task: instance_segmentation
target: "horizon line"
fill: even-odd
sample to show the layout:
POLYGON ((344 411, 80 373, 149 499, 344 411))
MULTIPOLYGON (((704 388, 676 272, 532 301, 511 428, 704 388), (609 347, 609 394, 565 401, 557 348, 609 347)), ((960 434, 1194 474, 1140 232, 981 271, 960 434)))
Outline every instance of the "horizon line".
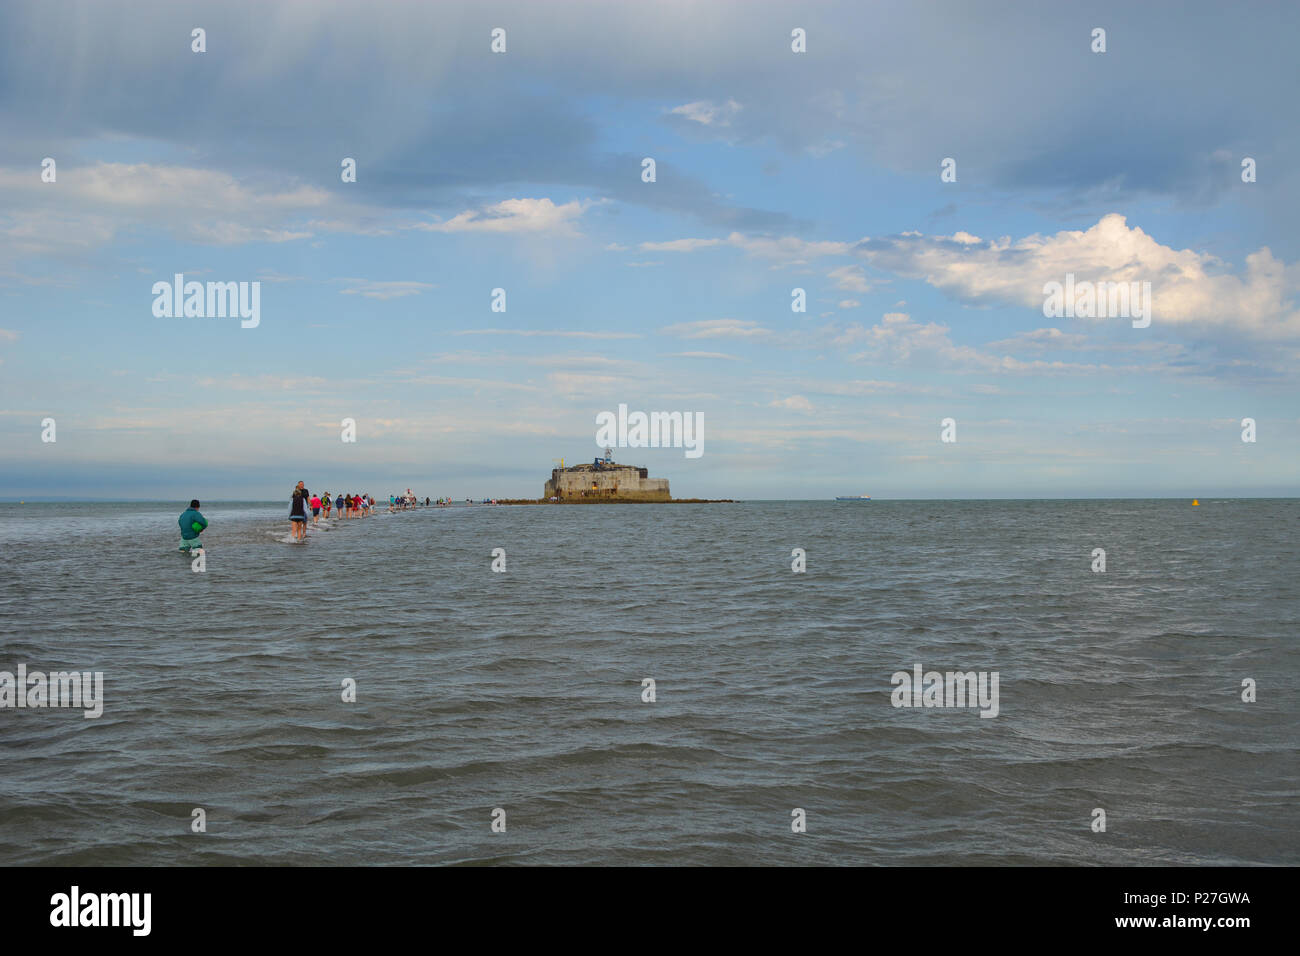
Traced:
MULTIPOLYGON (((1199 495, 1170 495, 1148 496, 1117 495, 1049 497, 1045 496, 1018 497, 1014 496, 988 497, 918 497, 914 498, 872 497, 861 500, 898 502, 921 501, 929 502, 938 501, 1160 501, 1212 499, 1229 500, 1300 500, 1300 495, 1259 495, 1203 494, 1199 495)), ((169 504, 181 502, 183 498, 141 498, 54 496, 0 496, 0 504, 47 503, 134 503, 169 504)), ((836 502, 837 498, 812 497, 808 498, 731 498, 728 503, 797 502, 836 502)), ((282 499, 278 498, 209 498, 212 504, 251 504, 280 503, 282 499)), ((485 499, 468 496, 468 500, 477 502, 485 499)), ((530 499, 508 499, 499 497, 493 500, 534 500, 530 499)), ((432 500, 433 496, 421 495, 416 498, 428 497, 432 500)), ((381 501, 377 495, 376 504, 381 501)))

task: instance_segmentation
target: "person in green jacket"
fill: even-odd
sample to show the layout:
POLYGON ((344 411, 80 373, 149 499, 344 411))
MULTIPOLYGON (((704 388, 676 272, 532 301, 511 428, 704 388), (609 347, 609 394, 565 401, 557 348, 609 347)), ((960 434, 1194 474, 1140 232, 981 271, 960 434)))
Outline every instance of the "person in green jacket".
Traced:
POLYGON ((197 550, 203 548, 200 538, 200 533, 208 527, 208 521, 199 511, 200 503, 198 499, 190 501, 190 507, 179 516, 178 523, 181 529, 182 537, 181 545, 178 550, 184 551, 197 550))

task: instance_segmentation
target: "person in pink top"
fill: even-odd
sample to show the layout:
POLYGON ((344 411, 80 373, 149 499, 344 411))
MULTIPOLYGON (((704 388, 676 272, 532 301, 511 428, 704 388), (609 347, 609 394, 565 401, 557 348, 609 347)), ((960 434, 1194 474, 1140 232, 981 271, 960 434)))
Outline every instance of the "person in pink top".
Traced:
POLYGON ((310 505, 313 517, 312 521, 314 526, 318 522, 322 504, 320 497, 314 494, 310 497, 310 505))

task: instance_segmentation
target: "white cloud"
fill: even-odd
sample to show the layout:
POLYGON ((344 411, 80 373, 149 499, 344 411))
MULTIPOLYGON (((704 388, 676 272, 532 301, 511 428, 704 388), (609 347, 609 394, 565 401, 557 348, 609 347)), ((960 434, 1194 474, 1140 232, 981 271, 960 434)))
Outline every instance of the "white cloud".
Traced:
POLYGON ((801 395, 793 395, 784 399, 776 400, 769 403, 768 407, 781 408, 791 410, 807 412, 813 411, 813 405, 808 399, 801 395))
MULTIPOLYGON (((29 286, 69 286, 74 283, 67 277, 36 276, 9 270, 0 270, 0 285, 8 285, 4 280, 13 280, 21 284, 29 286)), ((140 269, 144 274, 152 271, 140 269)))
POLYGON ((604 339, 626 339, 643 337, 637 333, 586 331, 505 329, 494 328, 482 329, 458 330, 453 334, 460 335, 484 335, 534 337, 558 337, 604 339))
POLYGON ((1284 265, 1266 246, 1246 257, 1244 275, 1233 275, 1218 258, 1188 249, 1178 250, 1163 245, 1118 214, 1108 214, 1086 231, 1063 231, 1051 236, 1032 235, 1015 242, 1008 237, 986 241, 962 232, 949 237, 905 233, 894 238, 862 241, 856 251, 874 266, 925 282, 970 304, 1009 303, 1042 310, 1045 282, 1062 282, 1072 272, 1076 281, 1151 282, 1153 323, 1227 326, 1264 335, 1300 335, 1300 314, 1292 297, 1300 286, 1300 267, 1284 265))
POLYGON ((931 394, 936 390, 931 386, 908 382, 857 379, 843 382, 830 381, 812 382, 803 385, 807 390, 826 394, 846 396, 860 396, 903 393, 912 394, 931 394))
POLYGON ((713 338, 734 338, 749 339, 765 337, 771 335, 771 331, 751 321, 732 319, 717 319, 675 324, 664 327, 661 331, 668 334, 690 339, 713 338))
POLYGON ((822 158, 837 150, 844 148, 847 144, 841 140, 825 139, 809 145, 805 149, 808 153, 816 158, 822 158))
POLYGON ((988 344, 988 348, 1009 351, 1042 351, 1048 349, 1069 349, 1075 350, 1087 347, 1088 339, 1086 335, 1075 333, 1067 333, 1053 327, 1017 333, 1009 338, 988 344))
POLYGON ((230 245, 251 242, 285 242, 313 235, 304 223, 290 223, 336 202, 326 190, 294 183, 281 188, 252 186, 224 172, 203 168, 143 163, 131 164, 102 162, 83 167, 61 166, 57 185, 42 183, 27 170, 0 169, 0 200, 8 219, 0 234, 22 252, 41 253, 68 247, 84 247, 110 243, 123 228, 142 224, 160 227, 179 239, 209 244, 230 245))
POLYGON ((826 256, 844 255, 850 251, 851 245, 847 243, 828 241, 812 241, 791 237, 770 238, 766 237, 747 237, 734 233, 727 239, 732 244, 757 257, 783 260, 789 263, 803 264, 810 259, 826 256))
POLYGON ((835 336, 834 343, 845 346, 861 343, 867 347, 849 358, 854 361, 867 361, 884 364, 910 364, 916 361, 928 366, 950 367, 955 366, 992 370, 997 368, 997 359, 968 346, 957 345, 950 340, 948 327, 934 323, 921 324, 913 321, 907 313, 886 313, 878 325, 866 326, 854 323, 835 336))
MULTIPOLYGON (((241 183, 228 173, 208 169, 170 165, 101 163, 86 168, 71 170, 63 167, 58 184, 58 193, 66 192, 79 200, 114 207, 148 208, 181 207, 190 210, 208 210, 220 213, 232 209, 248 210, 255 207, 296 210, 321 208, 330 201, 329 192, 315 187, 301 186, 282 190, 258 189, 241 183)), ((11 185, 13 172, 5 171, 0 177, 0 186, 11 185)))
POLYGON ((386 300, 419 294, 425 290, 435 288, 433 284, 414 281, 373 281, 361 279, 347 279, 342 281, 350 283, 352 287, 341 290, 341 294, 362 296, 382 300, 386 300))
POLYGON ((419 375, 400 379, 410 384, 441 386, 456 388, 486 389, 493 392, 509 390, 534 392, 543 390, 532 383, 432 375, 419 375))
POLYGON ((845 346, 864 345, 863 349, 847 356, 850 361, 900 366, 912 366, 964 372, 1033 374, 1040 373, 1122 373, 1171 371, 1169 367, 1161 364, 1116 366, 1041 360, 1024 361, 951 341, 949 327, 941 324, 915 322, 907 313, 886 313, 878 325, 866 326, 856 323, 841 329, 829 325, 825 331, 836 345, 845 346))
POLYGON ((734 231, 725 239, 686 238, 661 242, 644 242, 640 244, 641 251, 693 252, 700 249, 728 246, 739 249, 752 256, 776 260, 788 265, 806 264, 809 259, 825 256, 849 255, 854 247, 852 243, 829 241, 812 241, 790 236, 780 237, 748 236, 734 231))
POLYGON ((216 245, 238 245, 253 242, 263 242, 278 243, 308 238, 314 234, 309 231, 298 231, 265 227, 247 226, 231 222, 195 223, 191 226, 189 238, 197 242, 216 245))
MULTIPOLYGON (((1063 231, 1050 236, 1034 235, 1015 241, 1006 236, 990 241, 960 230, 949 236, 928 236, 916 231, 853 243, 744 235, 735 231, 725 239, 690 238, 640 244, 645 251, 689 252, 725 246, 787 265, 807 264, 811 259, 856 254, 875 267, 907 278, 920 279, 970 305, 1014 304, 1042 311, 1045 283, 1062 281, 1072 272, 1078 282, 1151 282, 1153 323, 1229 327, 1268 337, 1300 336, 1300 312, 1294 299, 1300 290, 1300 265, 1286 265, 1265 246, 1247 256, 1240 274, 1232 273, 1227 264, 1208 254, 1165 246, 1118 214, 1108 214, 1086 231, 1063 231)), ((870 291, 865 275, 857 266, 844 266, 827 273, 840 289, 857 292, 870 291)))
POLYGON ((726 242, 721 239, 691 239, 681 239, 662 242, 644 242, 640 244, 640 250, 647 251, 691 252, 700 249, 722 245, 726 242))
POLYGON ((738 361, 738 357, 726 353, 701 351, 688 351, 679 353, 673 353, 673 357, 725 360, 738 361))
POLYGON ((834 281, 837 288, 841 290, 862 293, 870 292, 870 286, 861 267, 854 265, 846 265, 834 269, 827 273, 827 277, 834 281))
POLYGON ((309 376, 294 377, 265 374, 254 376, 246 376, 239 373, 233 373, 222 378, 204 377, 192 381, 199 387, 213 388, 223 391, 276 392, 296 392, 321 393, 339 384, 324 378, 309 376))
POLYGON ((565 372, 556 372, 547 375, 547 380, 553 391, 566 396, 582 394, 603 394, 616 385, 626 385, 626 379, 621 376, 565 372))
POLYGON ((849 299, 847 300, 843 300, 838 303, 838 308, 843 309, 850 309, 860 307, 861 301, 849 299))
POLYGON ((576 200, 558 206, 548 198, 538 198, 516 198, 489 205, 480 210, 467 210, 444 222, 417 224, 414 228, 430 231, 451 233, 462 232, 479 232, 513 234, 546 234, 562 236, 577 236, 576 220, 594 203, 576 200))
POLYGON ((582 369, 594 370, 599 369, 614 372, 624 375, 631 375, 637 367, 637 363, 625 360, 611 358, 607 356, 581 353, 570 353, 557 355, 532 356, 520 359, 524 364, 569 370, 582 369))
POLYGON ((743 108, 735 99, 729 99, 724 103, 719 104, 709 100, 691 102, 671 109, 670 113, 704 126, 715 127, 727 127, 743 108))

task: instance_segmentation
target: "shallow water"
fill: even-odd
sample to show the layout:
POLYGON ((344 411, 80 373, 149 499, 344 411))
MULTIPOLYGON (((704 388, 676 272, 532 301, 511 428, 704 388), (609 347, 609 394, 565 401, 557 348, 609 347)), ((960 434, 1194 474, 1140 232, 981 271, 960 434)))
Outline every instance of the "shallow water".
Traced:
POLYGON ((210 504, 204 573, 176 552, 181 504, 0 504, 0 670, 102 670, 104 715, 88 720, 76 709, 0 709, 0 864, 789 863, 1295 864, 1300 861, 1297 744, 1297 500, 1175 501, 836 502, 435 508, 318 526, 305 545, 287 544, 287 504, 210 504), (998 671, 999 716, 985 720, 976 709, 892 707, 892 673, 923 669, 998 671), (807 573, 791 573, 794 547, 807 549, 807 573), (791 833, 791 809, 806 810, 807 833, 791 833), (1258 702, 1241 702, 1242 679, 1258 681, 1258 702), (207 833, 190 832, 193 808, 206 809, 207 833), (1089 570, 1095 547, 1107 550, 1106 573, 1089 570), (491 572, 493 548, 506 549, 506 573, 491 572), (496 807, 506 810, 506 833, 489 829, 496 807), (343 679, 357 681, 356 703, 341 700, 343 679), (657 701, 642 702, 642 679, 655 679, 657 701), (1106 833, 1090 830, 1096 807, 1107 812, 1106 833))

